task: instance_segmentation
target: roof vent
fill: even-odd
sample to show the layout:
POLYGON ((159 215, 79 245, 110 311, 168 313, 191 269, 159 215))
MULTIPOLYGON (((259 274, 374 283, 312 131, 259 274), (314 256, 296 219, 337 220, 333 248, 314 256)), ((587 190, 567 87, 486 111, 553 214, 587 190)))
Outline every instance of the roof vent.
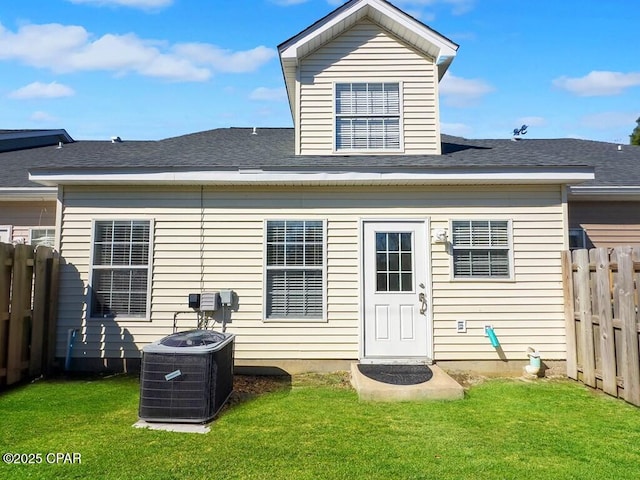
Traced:
POLYGON ((257 135, 257 129, 258 128, 254 127, 253 126, 252 135, 257 135))
POLYGON ((58 145, 56 148, 58 149, 62 149, 63 147, 63 143, 64 142, 60 141, 59 140, 58 145))
POLYGON ((122 141, 121 137, 117 136, 112 136, 111 139, 111 143, 121 143, 122 141))
POLYGON ((619 144, 617 147, 618 152, 619 151, 622 151, 623 150, 622 145, 619 144))

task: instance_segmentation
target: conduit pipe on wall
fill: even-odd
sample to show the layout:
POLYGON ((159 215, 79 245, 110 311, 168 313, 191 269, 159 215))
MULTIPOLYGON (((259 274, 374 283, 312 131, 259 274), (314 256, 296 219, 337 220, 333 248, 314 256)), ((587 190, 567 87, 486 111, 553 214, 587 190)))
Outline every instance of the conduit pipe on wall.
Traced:
POLYGON ((496 348, 500 347, 500 343, 496 335, 492 326, 488 325, 486 326, 485 327, 485 332, 489 339, 493 347, 496 348))
POLYGON ((71 367, 72 352, 75 340, 78 330, 76 329, 69 329, 67 336, 67 347, 65 361, 65 368, 64 366, 65 371, 69 371, 71 367))

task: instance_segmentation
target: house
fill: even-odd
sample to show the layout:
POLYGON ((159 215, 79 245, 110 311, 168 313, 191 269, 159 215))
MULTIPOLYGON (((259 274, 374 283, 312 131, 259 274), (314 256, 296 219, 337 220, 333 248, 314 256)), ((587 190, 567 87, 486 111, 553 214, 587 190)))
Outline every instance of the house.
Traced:
POLYGON ((31 165, 30 156, 32 149, 63 145, 74 141, 64 129, 58 130, 0 130, 0 154, 11 151, 12 165, 6 165, 0 161, 3 174, 0 180, 0 242, 6 243, 17 242, 52 245, 55 234, 55 214, 57 189, 53 187, 43 187, 28 180, 27 168, 31 165))
POLYGON ((622 245, 640 246, 640 146, 610 144, 601 142, 592 142, 581 140, 565 140, 567 153, 572 151, 594 166, 596 179, 579 185, 570 186, 568 191, 569 209, 569 231, 571 248, 611 247, 622 245))
POLYGON ((569 245, 569 188, 594 180, 594 166, 563 140, 468 140, 440 134, 438 84, 456 55, 457 45, 384 0, 351 0, 278 47, 295 128, 222 128, 153 142, 75 142, 58 149, 40 150, 47 159, 31 166, 29 180, 57 190, 57 247, 61 254, 57 355, 62 358, 69 352, 68 331, 78 331, 71 353, 74 369, 135 369, 144 346, 180 328, 195 327, 195 315, 188 307, 189 293, 233 290, 234 302, 212 316, 236 334, 235 357, 237 366, 281 368, 288 371, 343 369, 351 362, 436 362, 446 368, 471 368, 478 371, 520 370, 529 346, 541 351, 544 362, 561 365, 565 357, 564 306, 560 255, 569 245), (485 334, 490 325, 501 342, 496 349, 485 334))

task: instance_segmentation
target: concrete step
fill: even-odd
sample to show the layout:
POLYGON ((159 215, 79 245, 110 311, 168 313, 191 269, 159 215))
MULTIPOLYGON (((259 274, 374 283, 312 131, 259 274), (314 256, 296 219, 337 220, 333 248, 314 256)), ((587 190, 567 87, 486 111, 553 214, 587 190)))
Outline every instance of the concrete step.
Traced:
POLYGON ((410 385, 398 385, 376 381, 362 374, 358 367, 358 363, 353 362, 351 366, 351 383, 358 393, 360 399, 370 401, 411 401, 434 400, 456 400, 464 398, 464 388, 435 364, 428 367, 433 371, 433 376, 428 382, 410 385))

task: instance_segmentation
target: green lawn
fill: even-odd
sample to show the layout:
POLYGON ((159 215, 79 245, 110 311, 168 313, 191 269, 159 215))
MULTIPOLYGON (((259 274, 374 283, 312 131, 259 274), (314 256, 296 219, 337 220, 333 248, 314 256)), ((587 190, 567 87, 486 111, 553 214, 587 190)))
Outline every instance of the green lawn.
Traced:
POLYGON ((0 465, 0 478, 165 479, 534 479, 640 479, 640 409, 593 391, 577 383, 560 380, 542 380, 531 383, 517 380, 491 380, 471 388, 461 402, 387 403, 361 403, 354 392, 333 377, 310 377, 294 378, 292 387, 236 402, 212 424, 211 432, 205 435, 135 429, 139 389, 137 377, 118 376, 106 379, 63 381, 42 381, 0 394, 0 452, 43 454, 41 465, 0 465), (80 453, 81 464, 46 464, 46 452, 80 453))

